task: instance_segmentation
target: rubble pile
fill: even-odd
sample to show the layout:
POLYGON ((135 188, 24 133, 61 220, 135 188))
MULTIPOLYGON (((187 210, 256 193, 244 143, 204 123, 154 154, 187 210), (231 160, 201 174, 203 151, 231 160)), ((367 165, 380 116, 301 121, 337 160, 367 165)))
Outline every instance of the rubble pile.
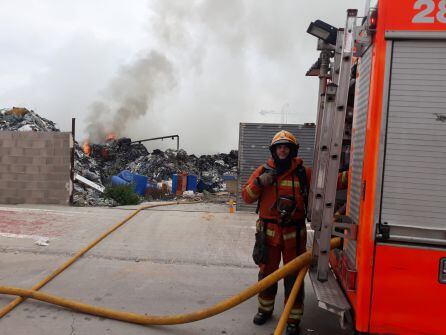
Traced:
MULTIPOLYGON (((128 170, 134 173, 147 176, 151 185, 172 179, 172 175, 181 172, 196 175, 206 191, 217 192, 224 190, 223 176, 227 174, 237 174, 238 153, 234 150, 227 154, 203 155, 199 157, 192 155, 188 155, 186 151, 169 149, 165 151, 155 150, 150 154, 142 143, 134 143, 128 138, 120 138, 118 139, 108 139, 104 144, 88 144, 88 154, 80 143, 75 142, 74 159, 74 172, 101 187, 109 185, 112 177, 124 170, 128 170)), ((0 109, 0 130, 21 131, 59 131, 53 122, 41 117, 33 111, 15 107, 11 109, 0 109)), ((101 192, 75 180, 73 194, 73 204, 80 206, 111 206, 115 205, 114 201, 104 197, 101 192)))
MULTIPOLYGON (((186 151, 169 149, 165 151, 155 150, 149 154, 144 145, 132 143, 127 137, 115 140, 110 140, 103 144, 90 144, 91 152, 88 157, 80 146, 76 146, 75 155, 75 172, 101 186, 106 186, 110 184, 111 177, 124 170, 128 170, 134 173, 147 176, 151 184, 171 179, 173 174, 183 172, 196 175, 206 186, 206 191, 217 192, 223 190, 223 175, 237 173, 238 155, 237 151, 232 151, 228 154, 205 155, 198 157, 194 155, 188 155, 186 151)), ((75 183, 74 203, 78 205, 87 206, 111 205, 110 200, 102 198, 100 192, 82 185, 75 183)))
MULTIPOLYGON (((101 177, 102 171, 98 162, 92 157, 87 156, 77 142, 75 143, 74 158, 74 172, 92 181, 102 187, 105 187, 101 177)), ((79 206, 114 206, 117 204, 111 199, 105 198, 99 191, 75 180, 73 184, 73 204, 79 206)))
POLYGON ((25 108, 14 107, 9 109, 0 109, 0 130, 17 131, 59 131, 53 122, 42 117, 41 117, 33 111, 25 108))
POLYGON ((237 171, 238 156, 237 151, 232 151, 228 154, 204 155, 197 157, 194 155, 188 155, 187 152, 181 149, 177 151, 169 149, 164 152, 160 150, 154 150, 151 154, 143 156, 128 164, 126 168, 132 172, 148 176, 152 180, 158 182, 169 179, 172 175, 181 171, 186 173, 195 175, 206 184, 208 190, 216 192, 223 189, 223 174, 235 174, 237 171))
POLYGON ((128 165, 132 162, 143 156, 149 155, 149 153, 144 145, 135 143, 131 144, 131 139, 127 138, 122 138, 115 140, 107 140, 105 144, 91 144, 91 152, 90 157, 94 159, 99 166, 101 173, 101 178, 103 183, 108 183, 113 175, 115 175, 124 170, 128 170, 128 165))

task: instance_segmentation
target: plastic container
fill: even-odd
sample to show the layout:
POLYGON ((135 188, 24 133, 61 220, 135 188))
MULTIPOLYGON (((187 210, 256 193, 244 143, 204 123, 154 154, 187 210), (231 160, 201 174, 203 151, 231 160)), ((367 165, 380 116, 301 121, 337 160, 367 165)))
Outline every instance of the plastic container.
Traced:
POLYGON ((188 175, 187 178, 187 185, 186 189, 187 191, 191 191, 196 192, 197 190, 197 176, 193 175, 188 175))
POLYGON ((144 196, 147 185, 148 179, 147 177, 142 175, 134 174, 133 177, 133 181, 135 184, 135 192, 141 196, 144 196))
POLYGON ((125 185, 130 183, 118 176, 112 176, 111 181, 112 185, 116 186, 117 185, 125 185))
POLYGON ((131 172, 127 170, 122 170, 117 176, 126 181, 130 183, 133 182, 134 174, 131 172))
POLYGON ((171 192, 172 194, 176 194, 176 192, 178 185, 178 176, 177 174, 173 174, 172 179, 172 183, 171 192))
POLYGON ((178 181, 177 188, 175 194, 178 195, 182 195, 185 190, 186 192, 187 182, 187 174, 183 173, 179 173, 181 174, 178 174, 178 181))

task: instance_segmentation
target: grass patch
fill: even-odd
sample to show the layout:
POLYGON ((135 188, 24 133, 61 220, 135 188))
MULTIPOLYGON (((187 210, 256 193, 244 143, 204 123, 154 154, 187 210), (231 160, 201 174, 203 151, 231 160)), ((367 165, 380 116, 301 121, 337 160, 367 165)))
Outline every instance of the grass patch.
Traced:
POLYGON ((128 184, 126 185, 122 185, 110 186, 106 187, 104 193, 105 197, 110 198, 116 201, 120 205, 135 205, 141 203, 141 198, 134 191, 134 184, 128 184))

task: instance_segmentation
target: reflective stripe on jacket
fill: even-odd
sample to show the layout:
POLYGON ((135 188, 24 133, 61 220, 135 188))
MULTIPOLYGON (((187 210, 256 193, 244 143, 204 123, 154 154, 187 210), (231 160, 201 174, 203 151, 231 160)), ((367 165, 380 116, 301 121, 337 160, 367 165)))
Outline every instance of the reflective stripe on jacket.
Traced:
MULTIPOLYGON (((265 186, 258 186, 255 182, 256 178, 260 176, 265 170, 263 165, 256 169, 243 187, 242 192, 242 197, 246 203, 253 203, 260 198, 259 217, 267 219, 279 219, 279 213, 276 208, 276 203, 278 196, 296 196, 296 210, 292 220, 298 220, 305 219, 304 200, 300 190, 299 179, 295 172, 296 168, 303 163, 301 158, 294 158, 290 169, 281 175, 276 177, 276 184, 265 186), (294 180, 294 187, 295 191, 293 193, 293 178, 294 180)), ((338 190, 347 188, 348 180, 348 170, 338 174, 337 185, 338 190)), ((307 190, 310 189, 311 176, 312 172, 311 168, 305 168, 307 180, 307 190)), ((269 159, 266 164, 274 169, 275 165, 273 160, 269 159)))

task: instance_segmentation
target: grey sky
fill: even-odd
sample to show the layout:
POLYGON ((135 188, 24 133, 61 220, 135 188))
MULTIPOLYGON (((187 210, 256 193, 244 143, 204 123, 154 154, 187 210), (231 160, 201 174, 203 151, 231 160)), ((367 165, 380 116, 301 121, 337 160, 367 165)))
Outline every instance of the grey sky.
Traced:
MULTIPOLYGON (((56 122, 61 129, 69 130, 72 116, 77 118, 78 139, 88 136, 87 127, 92 122, 107 131, 115 127, 120 135, 136 139, 180 133, 181 146, 189 152, 199 153, 212 153, 236 148, 238 144, 238 122, 280 122, 280 114, 260 115, 261 110, 276 111, 287 110, 289 123, 315 122, 317 91, 317 78, 305 78, 304 73, 317 57, 316 40, 305 32, 309 22, 319 18, 338 27, 344 25, 346 8, 358 8, 362 14, 364 0, 316 0, 310 1, 288 0, 275 1, 257 0, 157 0, 136 0, 124 2, 113 0, 43 1, 21 0, 1 0, 0 9, 0 107, 25 106, 56 122), (91 106, 104 106, 101 112, 91 106)), ((92 127, 94 134, 99 134, 98 128, 92 127)), ((161 147, 165 148, 171 143, 165 142, 161 147)))

